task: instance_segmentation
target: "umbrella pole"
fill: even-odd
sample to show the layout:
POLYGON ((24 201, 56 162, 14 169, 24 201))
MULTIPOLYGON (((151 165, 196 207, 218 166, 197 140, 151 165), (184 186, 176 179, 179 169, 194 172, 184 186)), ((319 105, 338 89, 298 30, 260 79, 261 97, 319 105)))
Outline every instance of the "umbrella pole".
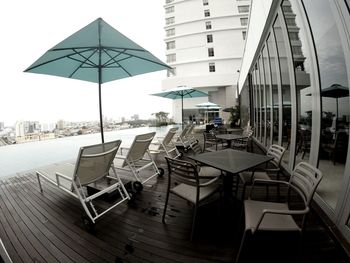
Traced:
POLYGON ((104 139, 103 124, 102 106, 101 90, 101 85, 99 82, 99 104, 100 120, 100 128, 102 143, 104 143, 104 139))
POLYGON ((182 108, 181 106, 182 114, 182 120, 181 118, 182 125, 182 129, 184 126, 184 116, 183 101, 183 95, 181 98, 181 102, 182 108))

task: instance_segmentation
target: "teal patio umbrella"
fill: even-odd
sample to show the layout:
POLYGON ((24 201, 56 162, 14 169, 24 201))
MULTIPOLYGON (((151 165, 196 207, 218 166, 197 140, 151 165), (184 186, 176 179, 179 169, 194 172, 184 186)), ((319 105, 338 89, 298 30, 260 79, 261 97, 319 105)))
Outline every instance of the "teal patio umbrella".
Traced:
POLYGON ((208 96, 208 94, 199 90, 198 90, 184 86, 179 86, 179 87, 172 89, 167 90, 162 92, 151 94, 149 95, 152 95, 170 99, 181 99, 181 111, 182 117, 181 121, 183 125, 184 115, 183 102, 184 98, 188 98, 203 97, 208 96))
POLYGON ((105 22, 103 19, 99 18, 94 21, 67 38, 49 50, 45 53, 29 67, 24 72, 52 75, 98 83, 100 120, 100 125, 102 142, 104 142, 102 112, 101 84, 111 81, 150 72, 171 68, 146 50, 125 36, 105 22))

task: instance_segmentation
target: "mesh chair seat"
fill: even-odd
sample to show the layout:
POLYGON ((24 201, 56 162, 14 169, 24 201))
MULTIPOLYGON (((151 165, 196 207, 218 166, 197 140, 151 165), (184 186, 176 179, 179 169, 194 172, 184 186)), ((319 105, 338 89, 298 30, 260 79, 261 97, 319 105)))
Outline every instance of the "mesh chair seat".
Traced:
MULTIPOLYGON (((276 203, 259 201, 251 200, 246 200, 244 203, 246 225, 246 229, 250 229, 254 233, 258 224, 258 222, 262 215, 264 210, 269 209, 273 210, 286 211, 290 210, 287 203, 276 203)), ((272 231, 297 231, 302 230, 295 222, 291 215, 273 214, 266 214, 259 226, 259 230, 272 231)))
MULTIPOLYGON (((171 192, 190 202, 194 204, 196 204, 196 193, 197 195, 196 187, 194 186, 183 184, 179 184, 179 185, 171 189, 171 192)), ((200 191, 199 196, 198 202, 200 202, 204 199, 211 195, 211 194, 219 189, 219 185, 217 184, 212 184, 212 185, 205 187, 201 187, 200 191)))

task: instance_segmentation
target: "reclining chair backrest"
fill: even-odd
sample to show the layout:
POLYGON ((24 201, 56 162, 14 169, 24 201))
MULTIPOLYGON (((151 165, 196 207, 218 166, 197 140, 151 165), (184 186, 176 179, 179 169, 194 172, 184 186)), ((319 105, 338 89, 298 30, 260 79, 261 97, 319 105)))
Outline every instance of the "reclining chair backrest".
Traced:
MULTIPOLYGON (((129 162, 135 162, 141 160, 145 154, 149 147, 156 133, 157 132, 152 132, 145 134, 137 135, 128 151, 126 158, 129 162)), ((123 166, 127 166, 126 160, 123 165, 123 166)))
POLYGON ((178 129, 178 127, 176 127, 169 129, 169 130, 163 140, 162 144, 165 146, 169 145, 169 144, 173 138, 176 133, 178 129))
POLYGON ((121 143, 121 140, 118 140, 105 143, 82 147, 80 148, 78 156, 75 167, 74 175, 74 179, 78 186, 79 185, 84 186, 96 181, 108 175, 110 169, 113 161, 121 143))

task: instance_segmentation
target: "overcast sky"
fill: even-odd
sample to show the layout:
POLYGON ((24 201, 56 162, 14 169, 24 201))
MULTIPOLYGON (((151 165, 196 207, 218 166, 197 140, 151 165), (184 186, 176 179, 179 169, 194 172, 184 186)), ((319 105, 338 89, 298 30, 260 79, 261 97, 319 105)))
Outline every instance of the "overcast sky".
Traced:
MULTIPOLYGON (((28 120, 44 122, 55 122, 59 119, 71 121, 99 120, 97 84, 76 80, 38 74, 26 73, 22 72, 49 49, 69 36, 99 17, 103 18, 107 23, 138 44, 148 50, 161 60, 165 62, 164 25, 164 17, 163 0, 153 0, 149 1, 137 0, 64 0, 57 1, 37 0, 13 0, 0 2, 1 53, 0 68, 0 122, 5 122, 5 125, 12 125, 18 120, 28 120)), ((122 117, 129 117, 134 114, 139 114, 141 118, 149 118, 153 112, 166 111, 172 115, 172 101, 149 95, 156 92, 161 91, 161 82, 166 76, 166 70, 114 81, 102 85, 102 100, 104 116, 115 119, 122 117)))

